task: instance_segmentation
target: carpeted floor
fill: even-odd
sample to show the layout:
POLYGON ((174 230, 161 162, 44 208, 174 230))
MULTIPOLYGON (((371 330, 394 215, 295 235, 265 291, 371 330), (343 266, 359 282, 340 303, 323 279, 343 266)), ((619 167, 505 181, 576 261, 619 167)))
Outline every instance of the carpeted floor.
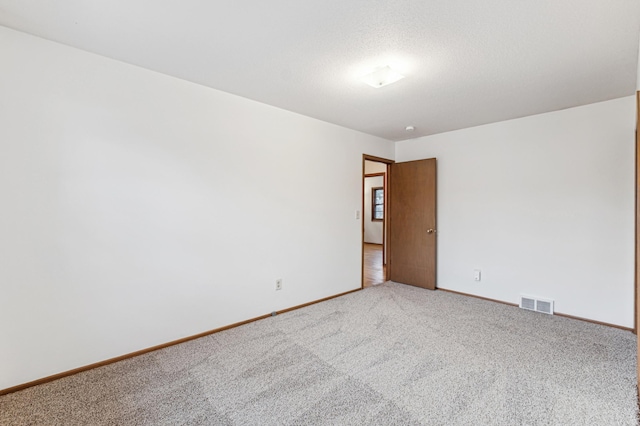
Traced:
POLYGON ((374 424, 381 425, 636 425, 636 339, 633 333, 588 323, 524 311, 513 307, 439 291, 433 292, 391 282, 349 295, 22 391, 0 397, 0 425, 46 424, 57 425, 139 425, 143 424, 246 425, 374 424))

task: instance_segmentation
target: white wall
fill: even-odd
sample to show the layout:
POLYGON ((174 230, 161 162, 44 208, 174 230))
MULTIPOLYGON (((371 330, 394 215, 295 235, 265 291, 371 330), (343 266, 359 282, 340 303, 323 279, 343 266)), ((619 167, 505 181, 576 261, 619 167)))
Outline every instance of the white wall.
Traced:
POLYGON ((376 176, 374 177, 369 177, 365 178, 364 191, 364 243, 383 244, 383 221, 372 221, 372 187, 384 187, 384 176, 376 176))
POLYGON ((0 390, 15 385, 360 287, 361 223, 354 217, 361 204, 362 153, 393 159, 394 144, 384 140, 6 29, 0 26, 0 195, 0 390), (283 290, 274 292, 276 278, 283 278, 283 290))
POLYGON ((590 105, 396 143, 397 162, 433 157, 438 158, 438 287, 515 303, 519 302, 519 293, 555 299, 558 312, 633 328, 634 218, 634 96, 590 105), (482 282, 473 282, 473 268, 482 269, 482 282))
POLYGON ((638 54, 638 58, 637 75, 637 83, 636 87, 639 92, 640 90, 640 41, 639 39, 639 45, 638 50, 639 50, 638 54))

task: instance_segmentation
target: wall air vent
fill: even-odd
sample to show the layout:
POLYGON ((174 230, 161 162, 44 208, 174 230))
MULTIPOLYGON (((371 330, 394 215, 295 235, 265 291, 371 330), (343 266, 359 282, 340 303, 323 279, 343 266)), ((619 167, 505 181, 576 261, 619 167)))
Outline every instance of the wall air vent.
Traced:
POLYGON ((519 307, 523 309, 539 312, 552 315, 554 311, 554 301, 552 300, 522 295, 521 295, 519 307))
POLYGON ((535 311, 535 307, 536 303, 535 299, 527 297, 521 296, 520 304, 520 308, 535 311))

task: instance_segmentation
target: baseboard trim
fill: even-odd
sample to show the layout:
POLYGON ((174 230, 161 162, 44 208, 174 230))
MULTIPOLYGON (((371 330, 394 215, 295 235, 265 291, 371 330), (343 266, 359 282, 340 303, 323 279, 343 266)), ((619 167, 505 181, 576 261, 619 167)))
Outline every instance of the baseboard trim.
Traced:
POLYGON ((281 310, 275 313, 280 314, 303 308, 315 304, 330 300, 339 297, 362 290, 362 288, 358 288, 353 290, 352 290, 335 295, 327 297, 310 302, 281 310))
MULTIPOLYGON (((270 317, 273 314, 267 314, 197 334, 130 353, 77 368, 49 376, 5 389, 0 389, 0 396, 8 394, 53 381, 79 373, 127 359, 196 339, 240 326, 270 317)), ((362 290, 361 288, 352 290, 299 305, 281 310, 276 312, 276 314, 281 314, 322 302, 362 290)))
POLYGON ((459 295, 470 297, 487 301, 489 301, 506 305, 516 307, 520 305, 512 303, 496 299, 488 298, 471 294, 452 290, 437 287, 436 290, 459 295))
POLYGON ((554 315, 566 318, 582 321, 605 326, 620 329, 626 331, 634 332, 634 329, 632 328, 604 322, 599 321, 571 315, 557 312, 554 312, 554 315))
MULTIPOLYGON (((576 316, 560 313, 555 311, 553 315, 557 316, 572 319, 605 326, 619 329, 627 331, 634 332, 633 328, 626 327, 614 324, 603 322, 598 321, 576 316)), ((497 299, 493 299, 475 295, 467 293, 450 290, 441 288, 437 288, 437 290, 460 295, 503 304, 511 306, 517 307, 520 305, 512 303, 503 301, 497 299)))

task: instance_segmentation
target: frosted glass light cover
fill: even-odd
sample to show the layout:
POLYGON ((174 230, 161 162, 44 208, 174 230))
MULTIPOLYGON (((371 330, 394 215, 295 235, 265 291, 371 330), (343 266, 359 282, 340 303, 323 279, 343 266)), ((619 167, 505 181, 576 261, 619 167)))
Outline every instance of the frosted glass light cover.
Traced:
POLYGON ((393 70, 388 66, 384 66, 376 69, 373 72, 362 77, 361 80, 365 83, 375 88, 383 87, 384 86, 395 82, 405 77, 404 76, 393 70))

